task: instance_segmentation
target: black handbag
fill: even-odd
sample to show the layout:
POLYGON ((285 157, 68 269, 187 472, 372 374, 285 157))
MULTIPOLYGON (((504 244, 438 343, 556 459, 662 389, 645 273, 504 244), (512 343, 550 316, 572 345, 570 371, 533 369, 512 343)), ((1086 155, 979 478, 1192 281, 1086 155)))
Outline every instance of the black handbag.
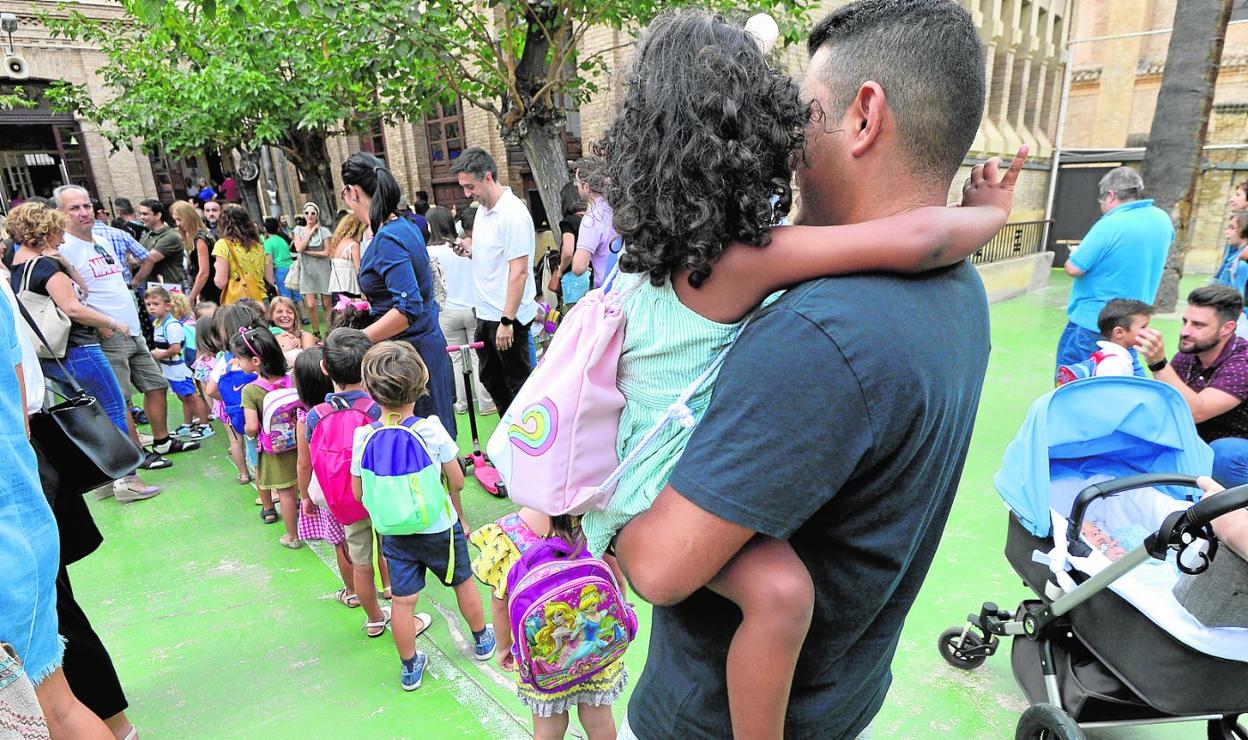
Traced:
MULTIPOLYGON (((57 359, 58 364, 68 381, 64 383, 48 383, 49 392, 61 397, 61 401, 30 417, 31 443, 37 455, 39 472, 46 496, 54 503, 56 496, 62 494, 80 495, 132 474, 144 460, 144 453, 131 439, 114 425, 96 398, 87 393, 57 359)), ((46 340, 28 312, 19 302, 19 309, 39 340, 47 346, 46 340)))

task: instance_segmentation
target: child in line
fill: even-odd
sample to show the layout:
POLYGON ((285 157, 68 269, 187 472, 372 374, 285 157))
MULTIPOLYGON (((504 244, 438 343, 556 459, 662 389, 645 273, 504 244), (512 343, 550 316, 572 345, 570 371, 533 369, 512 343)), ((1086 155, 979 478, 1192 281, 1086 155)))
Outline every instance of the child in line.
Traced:
POLYGON ((186 422, 172 432, 172 436, 187 436, 193 440, 201 440, 213 436, 213 430, 206 421, 209 415, 207 405, 199 395, 194 383, 192 373, 183 356, 183 348, 188 344, 183 325, 171 315, 171 294, 163 287, 153 287, 146 291, 144 298, 145 307, 153 322, 153 347, 150 352, 154 360, 160 365, 161 371, 171 390, 181 401, 186 422))
MULTIPOLYGON (((545 538, 555 535, 574 545, 584 540, 577 519, 567 515, 552 517, 523 506, 519 511, 511 513, 476 530, 468 538, 480 551, 472 563, 473 574, 491 590, 491 612, 497 637, 498 663, 504 671, 515 672, 517 668, 513 653, 507 586, 509 573, 525 552, 545 538)), ((570 708, 576 706, 578 719, 591 740, 615 737, 616 729, 610 706, 620 698, 629 677, 621 659, 608 666, 590 679, 568 690, 557 693, 541 693, 517 678, 517 696, 533 715, 534 738, 563 738, 570 721, 570 708)), ((607 556, 606 560, 621 585, 626 583, 613 557, 607 556)))
MULTIPOLYGON (((359 601, 355 594, 351 563, 346 553, 344 528, 328 510, 316 505, 310 496, 311 482, 311 463, 306 424, 307 412, 300 410, 296 433, 298 490, 301 506, 297 529, 299 540, 319 539, 333 544, 343 587, 335 594, 338 602, 350 608, 359 607, 359 601)), ((322 369, 323 350, 314 347, 303 351, 295 361, 292 376, 300 400, 307 409, 313 408, 333 392, 333 385, 322 369)))
MULTIPOLYGON (((242 329, 231 341, 231 351, 237 363, 244 371, 257 374, 257 379, 243 388, 242 401, 245 418, 245 435, 253 440, 266 430, 261 427, 268 395, 290 388, 286 360, 274 336, 264 329, 242 329)), ((301 548, 303 544, 297 534, 297 449, 292 446, 289 450, 277 453, 259 451, 256 478, 263 514, 267 515, 266 522, 275 521, 273 493, 281 502, 280 513, 286 532, 279 540, 280 545, 293 549, 301 548)))
MULTIPOLYGON (((963 191, 963 208, 922 207, 882 220, 828 227, 778 227, 772 196, 786 194, 810 115, 789 75, 771 67, 752 34, 707 13, 689 12, 668 16, 652 25, 634 51, 635 72, 624 90, 617 116, 599 144, 612 180, 607 192, 625 248, 613 289, 621 291, 628 324, 619 363, 618 386, 627 401, 619 423, 617 450, 622 460, 665 415, 687 386, 706 372, 710 376, 686 403, 696 421, 708 407, 714 378, 711 363, 735 341, 748 314, 775 290, 822 276, 876 270, 916 272, 958 263, 989 240, 1006 222, 1025 149, 1000 181, 995 160, 975 168, 963 191), (707 97, 705 90, 722 90, 729 81, 736 91, 707 97), (680 172, 680 188, 671 188, 671 173, 680 172), (664 140, 681 142, 679 146, 657 146, 664 140)), ((796 664, 811 621, 814 593, 809 573, 788 542, 755 536, 707 586, 739 607, 743 617, 727 650, 727 691, 732 728, 737 737, 781 737, 796 664)), ((690 436, 690 427, 670 422, 641 458, 624 473, 606 511, 588 513, 581 521, 592 553, 601 554, 612 542, 626 573, 631 545, 627 523, 651 505, 666 483, 690 436)))
POLYGON ((288 363, 292 363, 302 350, 316 346, 317 338, 312 332, 303 330, 299 320, 297 308, 290 298, 278 296, 270 300, 267 317, 272 331, 287 358, 288 363))
MULTIPOLYGON (((381 408, 385 428, 404 426, 417 436, 446 479, 455 519, 445 509, 432 524, 416 533, 384 536, 383 548, 391 569, 393 597, 392 631, 401 662, 401 686, 409 692, 420 687, 428 657, 416 649, 415 638, 429 626, 430 614, 413 615, 416 602, 425 585, 426 569, 454 591, 459 610, 472 632, 476 660, 487 661, 495 654, 495 630, 485 622, 482 604, 472 579, 465 534, 465 520, 459 496, 465 480, 458 460, 459 448, 436 417, 418 418, 413 415, 415 401, 427 392, 428 370, 413 346, 403 342, 387 341, 375 345, 364 357, 362 371, 364 386, 381 408)), ((387 457, 388 446, 370 444, 380 422, 356 430, 351 461, 352 483, 356 499, 364 502, 384 489, 374 490, 380 475, 390 471, 403 471, 406 460, 387 457)), ((412 472, 405 483, 414 490, 425 483, 412 472)))
MULTIPOLYGON (((226 430, 229 443, 229 454, 237 470, 237 480, 240 485, 252 484, 254 465, 249 462, 248 447, 244 432, 245 417, 241 412, 241 406, 235 409, 226 403, 220 385, 223 377, 232 378, 242 370, 233 354, 229 352, 230 341, 243 327, 256 328, 262 326, 261 317, 252 309, 240 303, 220 307, 212 315, 210 324, 200 328, 201 355, 211 359, 211 366, 205 374, 204 387, 206 396, 214 401, 215 414, 226 430)), ((276 521, 276 512, 262 512, 261 517, 267 524, 276 521)), ((231 400, 235 396, 231 387, 231 400)))
POLYGON ((170 313, 175 320, 182 324, 186 341, 183 350, 185 361, 188 367, 192 365, 196 357, 196 323, 197 317, 192 313, 189 301, 184 293, 174 291, 170 296, 170 313))
MULTIPOLYGON (((331 381, 333 392, 322 397, 323 404, 313 406, 305 416, 303 440, 309 449, 307 459, 301 457, 298 472, 301 491, 307 491, 313 472, 313 458, 319 459, 323 474, 318 474, 318 482, 328 499, 332 491, 351 492, 349 456, 354 437, 345 445, 348 463, 345 469, 331 463, 343 450, 334 448, 341 443, 314 432, 329 413, 351 413, 350 408, 357 403, 366 409, 362 417, 355 415, 357 425, 362 426, 381 417, 381 407, 375 403, 364 389, 361 371, 364 356, 373 346, 371 340, 360 330, 341 328, 327 334, 322 356, 322 369, 331 381), (348 480, 334 480, 345 473, 348 480)), ((390 608, 379 606, 374 571, 374 533, 370 519, 364 518, 352 521, 339 521, 344 527, 346 554, 351 567, 351 581, 355 602, 347 601, 346 606, 360 605, 366 613, 365 632, 369 637, 381 637, 390 623, 390 608)), ((390 598, 390 581, 388 565, 383 554, 378 551, 375 562, 383 585, 383 598, 390 598)))

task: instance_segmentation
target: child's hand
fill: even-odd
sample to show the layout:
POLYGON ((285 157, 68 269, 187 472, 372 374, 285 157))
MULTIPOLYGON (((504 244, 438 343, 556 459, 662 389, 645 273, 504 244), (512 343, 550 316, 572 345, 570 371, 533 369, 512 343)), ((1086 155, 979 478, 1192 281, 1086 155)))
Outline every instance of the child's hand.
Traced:
POLYGON ((1028 146, 1022 145, 1006 173, 998 179, 998 175, 1001 159, 995 156, 982 164, 974 167, 963 188, 962 207, 986 207, 999 209, 1007 216, 1012 208, 1016 183, 1029 151, 1028 146))
POLYGON ((501 653, 498 659, 498 665, 503 671, 510 672, 514 672, 516 669, 515 656, 509 651, 501 653))
POLYGON ((305 497, 301 499, 301 506, 303 516, 311 517, 316 514, 316 507, 309 497, 305 497))

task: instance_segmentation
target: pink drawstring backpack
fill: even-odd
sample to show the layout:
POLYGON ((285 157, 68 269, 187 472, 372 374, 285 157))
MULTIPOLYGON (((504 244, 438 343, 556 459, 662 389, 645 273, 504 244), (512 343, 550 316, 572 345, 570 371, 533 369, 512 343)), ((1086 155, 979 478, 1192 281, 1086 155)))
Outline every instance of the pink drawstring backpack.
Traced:
POLYGON ((581 514, 605 509, 623 472, 649 449, 667 423, 674 420, 689 428, 697 423, 687 405, 689 398, 717 371, 728 351, 721 352, 621 462, 616 451, 619 423, 625 400, 616 383, 626 324, 622 306, 625 299, 645 281, 644 275, 622 292, 610 290, 619 271, 613 271, 602 288, 588 292, 566 316, 542 360, 520 390, 487 443, 487 453, 507 485, 508 495, 514 502, 550 515, 581 514))

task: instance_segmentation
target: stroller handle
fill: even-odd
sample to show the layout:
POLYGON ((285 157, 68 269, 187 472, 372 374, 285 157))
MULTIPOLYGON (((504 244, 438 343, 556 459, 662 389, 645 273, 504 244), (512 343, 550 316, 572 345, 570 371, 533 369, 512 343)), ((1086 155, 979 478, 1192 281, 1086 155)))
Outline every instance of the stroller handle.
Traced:
POLYGON ((1080 542, 1079 536, 1086 510, 1091 503, 1098 499, 1141 488, 1168 485, 1174 485, 1198 488, 1197 477, 1177 474, 1141 474, 1117 479, 1104 481, 1087 486, 1076 497, 1068 519, 1067 542, 1073 545, 1080 542))
POLYGON ((1198 529, 1207 525, 1215 519, 1235 510, 1248 507, 1248 484, 1220 492, 1216 495, 1204 497, 1199 503, 1184 511, 1175 528, 1176 533, 1180 533, 1184 530, 1198 529))
POLYGON ((480 349, 484 347, 484 342, 475 342, 465 345, 449 345, 446 349, 447 352, 451 354, 461 351, 463 349, 480 349))

